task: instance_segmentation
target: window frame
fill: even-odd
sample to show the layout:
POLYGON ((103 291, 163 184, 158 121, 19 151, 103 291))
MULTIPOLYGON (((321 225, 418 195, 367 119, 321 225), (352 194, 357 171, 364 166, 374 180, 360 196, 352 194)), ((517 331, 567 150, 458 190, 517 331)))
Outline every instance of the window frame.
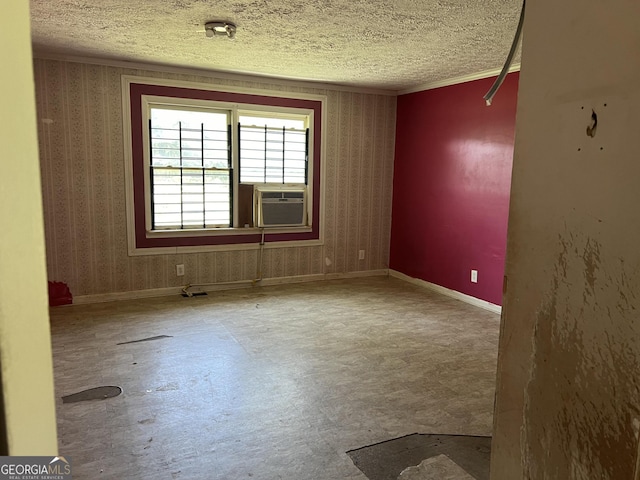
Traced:
MULTIPOLYGON (((237 227, 228 228, 149 231, 148 217, 150 198, 145 156, 149 150, 143 146, 148 140, 148 127, 144 125, 143 104, 144 97, 170 99, 178 104, 202 102, 215 108, 230 108, 235 112, 232 121, 232 132, 236 127, 239 113, 292 113, 306 111, 310 113, 313 126, 309 140, 309 161, 310 181, 308 187, 310 227, 268 228, 265 232, 265 247, 323 245, 323 168, 325 117, 326 96, 297 93, 293 94, 255 89, 219 87, 209 84, 122 75, 123 127, 124 141, 128 245, 129 255, 139 255, 194 252, 256 248, 261 239, 261 229, 237 227)), ((232 142, 234 162, 238 157, 238 142, 232 142)), ((238 192, 239 171, 234 173, 234 191, 238 192)), ((237 208, 234 208, 234 225, 237 225, 237 208)))
MULTIPOLYGON (((227 129, 233 121, 230 105, 218 105, 212 106, 200 101, 191 101, 188 99, 183 99, 178 105, 172 97, 164 97, 148 96, 146 95, 142 97, 142 109, 143 133, 149 124, 151 113, 151 108, 158 107, 169 110, 184 111, 209 111, 217 113, 223 113, 226 115, 227 129)), ((180 229, 174 228, 163 228, 153 229, 153 218, 152 199, 153 191, 151 178, 151 174, 146 174, 144 178, 145 184, 145 226, 147 233, 152 235, 158 232, 166 232, 174 234, 184 234, 182 232, 195 232, 201 230, 214 231, 225 227, 212 227, 206 228, 189 227, 180 229)), ((152 171, 151 158, 152 147, 151 149, 150 135, 144 135, 143 140, 144 162, 144 169, 147 173, 152 171)), ((233 164, 229 169, 229 175, 233 176, 233 164)))
MULTIPOLYGON (((314 122, 314 113, 312 110, 302 113, 296 110, 284 109, 280 109, 272 111, 261 110, 249 110, 239 108, 235 117, 235 125, 237 128, 235 132, 237 135, 236 139, 239 149, 242 143, 242 134, 238 133, 244 128, 252 129, 257 128, 263 129, 263 126, 249 125, 240 121, 240 117, 250 117, 263 118, 267 116, 272 119, 293 120, 300 120, 300 117, 304 117, 304 128, 312 132, 312 126, 314 122), (267 113, 268 115, 263 114, 259 115, 263 112, 267 113)), ((238 183, 245 183, 250 184, 253 182, 242 182, 241 161, 241 156, 239 153, 238 158, 238 183)), ((286 185, 303 185, 307 186, 309 183, 308 172, 304 172, 308 175, 303 183, 297 182, 298 183, 282 182, 286 185)), ((313 154, 310 152, 307 164, 307 168, 313 164, 313 154)), ((310 151, 314 141, 310 139, 306 149, 310 151)), ((260 184, 270 182, 257 182, 260 184)))

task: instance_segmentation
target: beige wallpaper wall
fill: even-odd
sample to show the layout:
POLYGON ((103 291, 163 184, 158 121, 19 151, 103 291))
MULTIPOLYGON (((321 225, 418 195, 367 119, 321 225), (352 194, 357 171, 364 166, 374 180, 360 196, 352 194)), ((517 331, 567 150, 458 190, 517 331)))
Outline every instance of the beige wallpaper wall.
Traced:
POLYGON ((293 87, 260 79, 252 81, 187 74, 168 73, 40 59, 35 59, 35 73, 48 272, 49 279, 66 282, 75 296, 124 292, 191 284, 255 279, 257 256, 256 250, 128 257, 127 250, 121 92, 121 75, 128 74, 208 83, 327 95, 325 206, 325 242, 324 246, 265 249, 263 278, 271 278, 325 273, 333 274, 382 269, 388 267, 396 103, 396 97, 311 88, 293 87), (185 277, 175 276, 175 264, 185 264, 185 277), (366 251, 365 260, 357 260, 360 248, 366 251))

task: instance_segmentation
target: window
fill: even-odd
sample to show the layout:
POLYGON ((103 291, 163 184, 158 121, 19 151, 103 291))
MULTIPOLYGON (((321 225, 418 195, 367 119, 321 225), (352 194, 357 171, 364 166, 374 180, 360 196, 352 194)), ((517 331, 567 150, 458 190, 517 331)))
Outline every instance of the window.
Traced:
POLYGON ((181 110, 169 107, 151 106, 149 110, 150 156, 150 192, 151 230, 173 229, 229 227, 233 222, 231 211, 232 171, 230 150, 229 113, 212 110, 181 110))
MULTIPOLYGON (((320 241, 320 179, 322 112, 324 98, 287 98, 244 93, 209 90, 210 86, 186 87, 155 79, 147 83, 133 77, 123 77, 125 120, 130 126, 127 167, 129 181, 128 198, 131 254, 163 253, 144 249, 172 247, 190 247, 255 243, 262 233, 246 220, 246 192, 250 192, 249 211, 253 208, 256 225, 268 225, 267 241, 320 241), (283 190, 280 198, 297 197, 297 209, 303 208, 302 222, 265 221, 252 201, 254 188, 258 192, 283 190)), ((256 193, 255 198, 265 197, 256 193)))
POLYGON ((297 185, 305 191, 308 180, 308 137, 310 113, 287 113, 263 111, 255 114, 216 102, 178 102, 175 98, 142 96, 144 122, 147 127, 149 139, 145 144, 145 162, 149 175, 145 182, 148 197, 147 230, 152 231, 233 228, 245 223, 246 219, 241 220, 233 213, 243 207, 240 196, 233 194, 239 190, 239 184, 252 186, 259 184, 297 185), (237 123, 235 137, 233 123, 237 123))
POLYGON ((239 131, 240 145, 240 183, 290 183, 307 184, 307 177, 308 119, 298 118, 278 118, 258 117, 247 115, 240 115, 239 131))

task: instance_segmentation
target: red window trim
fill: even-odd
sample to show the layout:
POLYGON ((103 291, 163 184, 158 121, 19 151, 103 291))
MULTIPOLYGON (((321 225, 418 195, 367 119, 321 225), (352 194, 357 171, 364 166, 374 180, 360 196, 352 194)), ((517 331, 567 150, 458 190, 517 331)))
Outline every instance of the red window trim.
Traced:
POLYGON ((130 83, 130 94, 133 172, 135 238, 136 248, 145 248, 246 244, 261 242, 260 233, 252 234, 230 233, 226 235, 196 236, 182 236, 160 238, 147 236, 144 182, 145 175, 143 145, 142 96, 147 95, 259 105, 310 109, 314 111, 313 141, 313 193, 312 232, 296 233, 265 233, 265 242, 317 240, 319 236, 320 208, 320 179, 322 111, 322 101, 309 100, 205 90, 194 88, 175 87, 135 83, 130 83))

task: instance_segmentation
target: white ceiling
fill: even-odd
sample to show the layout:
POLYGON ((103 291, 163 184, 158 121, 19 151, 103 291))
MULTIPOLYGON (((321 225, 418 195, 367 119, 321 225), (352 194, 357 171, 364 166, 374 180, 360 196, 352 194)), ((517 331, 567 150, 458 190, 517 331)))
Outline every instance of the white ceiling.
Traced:
POLYGON ((286 0, 31 0, 32 36, 35 54, 60 54, 192 67, 205 69, 401 91, 501 67, 508 53, 517 25, 521 0, 321 0, 314 2, 286 0), (203 24, 213 20, 226 20, 237 24, 237 34, 234 40, 221 36, 206 38, 203 24))

